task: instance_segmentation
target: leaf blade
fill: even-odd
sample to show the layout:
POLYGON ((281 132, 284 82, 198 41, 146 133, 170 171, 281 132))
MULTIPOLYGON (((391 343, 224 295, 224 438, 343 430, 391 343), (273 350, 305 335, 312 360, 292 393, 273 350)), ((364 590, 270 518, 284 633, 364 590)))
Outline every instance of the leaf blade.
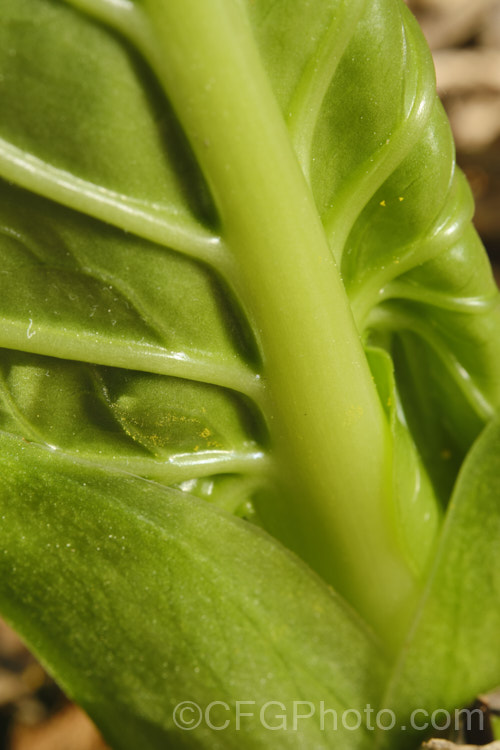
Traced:
MULTIPOLYGON (((174 726, 171 714, 177 702, 193 700, 205 707, 213 700, 225 701, 234 709, 234 700, 254 700, 259 707, 266 701, 280 701, 289 707, 292 701, 324 702, 337 709, 362 707, 376 695, 375 682, 383 679, 385 668, 377 646, 350 611, 303 566, 272 539, 186 495, 125 475, 71 462, 55 453, 2 436, 2 461, 5 479, 1 491, 2 545, 0 587, 3 610, 75 698, 95 717, 115 748, 127 750, 148 739, 150 748, 163 747, 168 739, 183 747, 183 733, 174 726)), ((275 747, 276 733, 254 723, 248 731, 221 733, 220 747, 275 747)), ((330 741, 315 723, 303 723, 301 731, 279 734, 280 747, 330 747, 330 741)), ((363 748, 367 738, 347 730, 343 738, 344 747, 363 748)), ((213 747, 213 733, 204 726, 194 736, 199 747, 213 747)), ((221 721, 221 715, 214 714, 213 723, 221 721)))
MULTIPOLYGON (((452 710, 470 704, 477 694, 493 689, 500 683, 500 651, 499 647, 500 617, 498 606, 500 594, 500 501, 500 422, 497 418, 483 432, 474 445, 461 471, 445 521, 441 540, 433 568, 412 629, 388 688, 387 704, 396 710, 401 721, 409 727, 409 715, 415 707, 431 713, 436 709, 452 710)), ((387 742, 389 747, 398 746, 397 738, 387 742)), ((398 741, 403 746, 408 733, 398 741)), ((386 746, 382 737, 381 746, 386 746)))

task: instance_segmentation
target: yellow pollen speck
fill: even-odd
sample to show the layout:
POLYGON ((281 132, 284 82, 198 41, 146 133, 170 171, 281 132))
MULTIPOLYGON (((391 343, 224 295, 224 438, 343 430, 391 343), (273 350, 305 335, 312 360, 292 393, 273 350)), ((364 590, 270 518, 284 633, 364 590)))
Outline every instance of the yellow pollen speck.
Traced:
POLYGON ((359 419, 363 417, 364 411, 362 405, 352 405, 345 411, 344 426, 350 426, 354 424, 359 421, 359 419))
POLYGON ((200 433, 200 437, 204 438, 208 438, 211 434, 211 432, 208 428, 204 428, 202 432, 200 433))
POLYGON ((208 441, 207 446, 207 447, 215 449, 223 449, 223 445, 216 441, 208 441))
POLYGON ((405 198, 400 196, 398 199, 401 203, 404 199, 405 198))
POLYGON ((386 201, 384 200, 383 199, 380 203, 381 206, 385 207, 386 205, 386 201))

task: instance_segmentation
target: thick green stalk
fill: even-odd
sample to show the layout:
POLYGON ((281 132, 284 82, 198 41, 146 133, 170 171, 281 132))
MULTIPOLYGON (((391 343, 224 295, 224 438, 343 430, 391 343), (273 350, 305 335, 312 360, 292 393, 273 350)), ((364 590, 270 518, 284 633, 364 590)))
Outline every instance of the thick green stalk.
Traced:
POLYGON ((221 218, 223 236, 234 257, 240 276, 239 293, 261 342, 271 417, 269 427, 288 488, 287 508, 261 507, 272 529, 333 583, 380 628, 402 616, 415 591, 399 545, 394 518, 390 436, 342 284, 314 204, 290 144, 289 136, 269 85, 240 4, 221 0, 143 0, 142 7, 149 19, 146 44, 152 62, 190 140, 210 186, 221 218))

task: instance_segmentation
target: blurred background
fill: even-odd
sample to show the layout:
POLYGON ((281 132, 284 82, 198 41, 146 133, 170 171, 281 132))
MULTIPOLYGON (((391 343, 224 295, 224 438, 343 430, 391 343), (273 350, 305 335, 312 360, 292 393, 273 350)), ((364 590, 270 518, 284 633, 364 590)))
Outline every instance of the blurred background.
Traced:
MULTIPOLYGON (((449 116, 457 147, 457 160, 469 179, 476 201, 475 223, 495 266, 500 281, 500 254, 500 0, 407 0, 408 5, 418 18, 432 50, 436 68, 438 90, 449 116)), ((84 714, 66 700, 62 693, 8 627, 0 621, 0 750, 104 750, 105 746, 91 723, 84 714)))

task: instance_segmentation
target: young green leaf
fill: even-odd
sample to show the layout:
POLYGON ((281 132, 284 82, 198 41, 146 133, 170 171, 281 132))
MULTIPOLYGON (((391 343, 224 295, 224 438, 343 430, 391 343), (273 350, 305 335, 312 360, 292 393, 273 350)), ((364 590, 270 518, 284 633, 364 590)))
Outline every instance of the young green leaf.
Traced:
MULTIPOLYGON (((415 708, 421 710, 416 719, 417 728, 425 723, 423 712, 428 711, 428 718, 435 708, 451 711, 452 726, 456 723, 453 709, 471 704, 476 695, 493 687, 500 681, 500 650, 499 646, 500 612, 498 605, 500 585, 500 424, 498 418, 485 429, 465 461, 445 519, 443 531, 431 574, 407 641, 389 684, 386 700, 398 714, 400 726, 405 725, 407 730, 400 740, 399 746, 406 748, 410 731, 409 717, 415 708)), ((398 747, 396 738, 380 737, 382 747, 398 747)), ((441 714, 437 722, 445 723, 447 717, 441 714)))
POLYGON ((276 730, 280 728, 278 746, 285 748, 329 748, 332 737, 344 747, 359 750, 371 747, 373 732, 347 730, 341 722, 342 710, 363 710, 367 703, 374 704, 385 680, 385 666, 380 655, 380 645, 356 617, 314 574, 267 535, 183 492, 71 458, 34 444, 22 443, 3 434, 0 441, 5 472, 1 490, 2 542, 0 556, 0 597, 2 609, 32 647, 39 651, 63 686, 95 718, 113 748, 159 750, 166 747, 229 748, 276 747, 276 730), (317 715, 307 720, 297 718, 314 710, 317 715), (338 728, 334 730, 334 712, 338 713, 338 728), (323 705, 325 731, 320 730, 323 705), (190 701, 184 717, 181 708, 190 701))
MULTIPOLYGON (((351 685, 337 706, 361 705, 370 668, 379 674, 379 659, 355 625, 334 635, 346 612, 303 566, 304 561, 339 591, 379 635, 390 660, 412 630, 430 569, 451 564, 442 557, 454 505, 442 531, 442 519, 463 459, 500 404, 500 302, 484 252, 470 225, 472 202, 464 178, 456 168, 450 131, 436 96, 431 58, 415 21, 400 0, 314 0, 291 4, 282 0, 4 0, 0 33, 0 92, 5 110, 0 123, 0 253, 2 486, 0 492, 1 537, 6 563, 0 606, 71 692, 94 714, 118 748, 143 736, 159 746, 173 729, 169 707, 178 691, 206 701, 218 689, 234 702, 241 687, 261 701, 260 676, 248 667, 253 658, 276 665, 276 635, 268 639, 266 627, 284 628, 284 669, 269 668, 287 699, 313 700, 351 685), (251 619, 249 656, 232 666, 219 658, 221 617, 233 650, 251 619), (176 657, 173 641, 180 631, 203 654, 213 683, 192 671, 185 650, 176 657), (121 527, 128 544, 125 550, 92 547, 111 523, 121 527), (97 651, 91 675, 83 676, 80 616, 97 651), (284 624, 303 617, 312 639, 303 655, 284 624), (180 672, 145 674, 163 652, 180 672), (294 586, 305 607, 323 601, 316 620, 290 600, 294 586), (52 620, 30 618, 38 593, 52 620), (33 516, 36 475, 46 517, 33 516), (61 576, 61 549, 70 548, 71 577, 61 576), (233 513, 264 527, 274 540, 230 517, 233 513), (222 592, 229 585, 235 604, 222 614, 222 592), (199 576, 207 551, 216 579, 199 576), (186 586, 195 579, 187 613, 180 621, 186 586), (143 668, 137 657, 140 642, 151 635, 143 668), (102 585, 97 606, 84 615, 91 593, 102 585), (43 582, 33 562, 44 544, 43 582), (262 601, 252 596, 257 578, 265 591, 262 601), (220 602, 216 610, 203 611, 210 596, 220 602), (135 576, 134 590, 124 592, 122 583, 135 576), (361 644, 359 661, 350 657, 353 644, 361 644), (59 652, 63 629, 69 653, 59 652), (303 559, 287 556, 279 540, 303 559), (105 633, 105 652, 99 649, 99 633, 105 633), (161 600, 163 623, 154 613, 161 600)), ((479 658, 475 680, 464 681, 464 696, 474 686, 492 687, 497 670, 479 658)), ((312 722, 299 746, 321 747, 330 741, 312 722)), ((449 706, 463 693, 429 690, 426 706, 442 699, 449 706)), ((444 654, 454 599, 443 614, 440 655, 444 654)), ((256 728, 244 736, 248 747, 271 741, 256 728)), ((363 747, 369 736, 343 736, 341 746, 363 747)), ((241 746, 241 737, 219 734, 220 747, 241 746)), ((195 746, 199 739, 177 732, 175 742, 195 746)), ((200 730, 199 741, 213 748, 214 735, 200 730)), ((297 736, 284 733, 281 746, 296 746, 297 736)))

